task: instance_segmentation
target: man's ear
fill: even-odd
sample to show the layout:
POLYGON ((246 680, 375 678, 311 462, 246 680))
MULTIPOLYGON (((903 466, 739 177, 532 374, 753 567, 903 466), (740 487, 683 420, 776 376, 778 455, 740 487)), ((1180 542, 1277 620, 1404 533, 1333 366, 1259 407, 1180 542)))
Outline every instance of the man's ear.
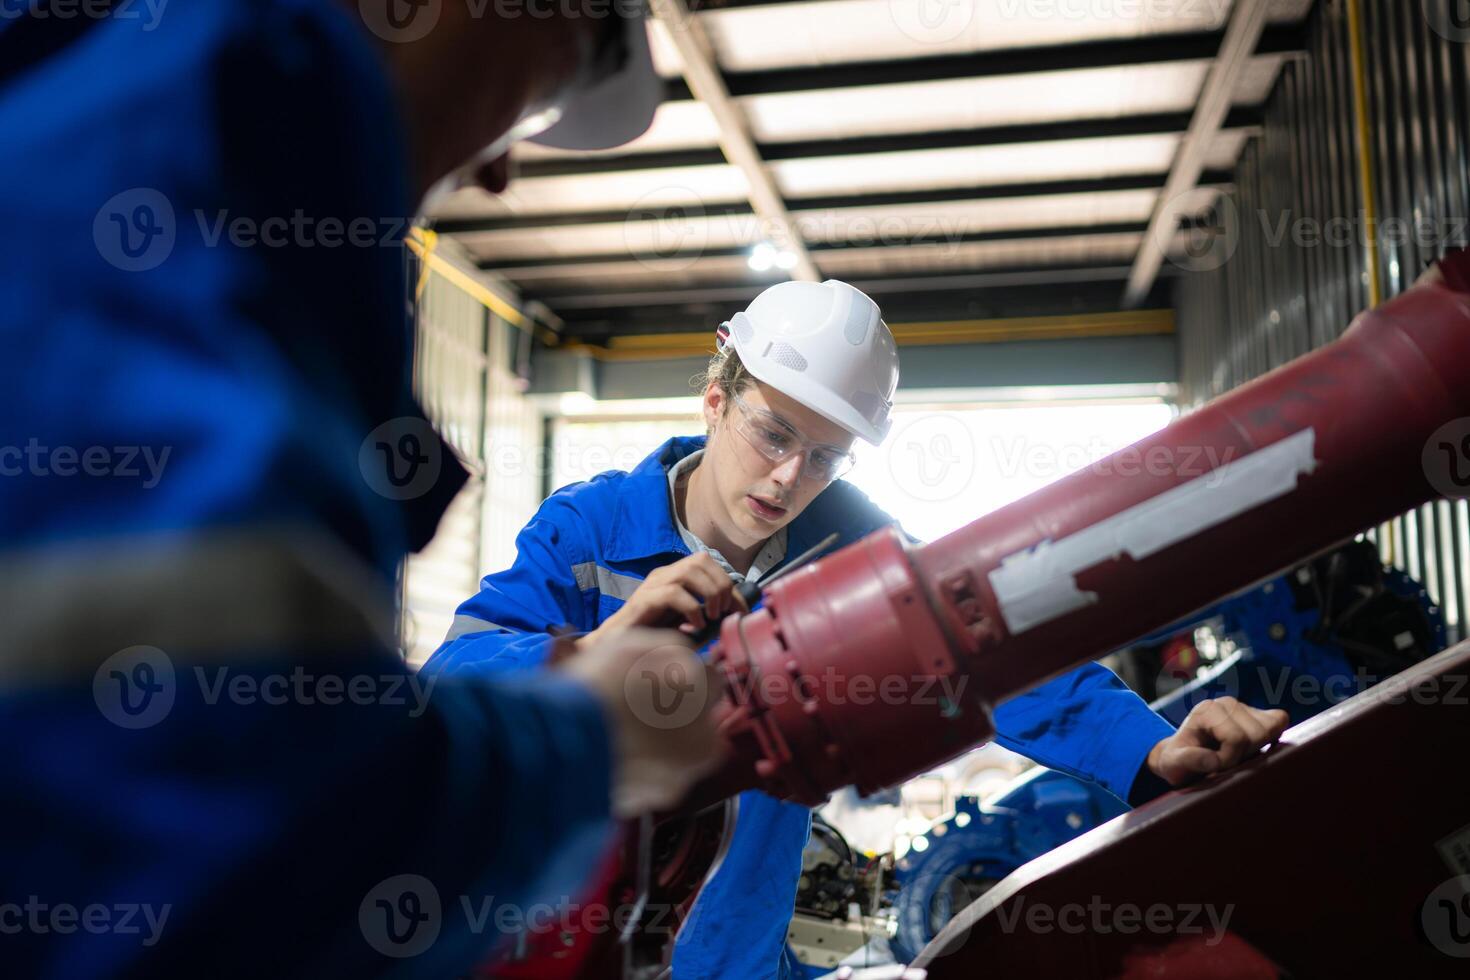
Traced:
POLYGON ((715 428, 722 416, 726 407, 726 401, 723 392, 718 383, 711 382, 706 388, 702 402, 702 408, 707 428, 711 430, 715 428))

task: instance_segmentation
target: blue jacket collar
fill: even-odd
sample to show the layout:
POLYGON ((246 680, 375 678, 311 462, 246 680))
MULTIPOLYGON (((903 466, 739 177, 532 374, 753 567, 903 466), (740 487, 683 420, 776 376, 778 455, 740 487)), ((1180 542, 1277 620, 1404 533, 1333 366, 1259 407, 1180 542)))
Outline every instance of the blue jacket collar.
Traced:
MULTIPOLYGON (((706 439, 703 435, 671 438, 648 456, 619 484, 615 519, 602 544, 605 557, 612 561, 642 560, 661 555, 686 555, 688 550, 678 532, 672 512, 668 489, 668 470, 680 460, 705 447, 706 439)), ((787 558, 797 557, 836 529, 848 532, 833 550, 866 533, 870 527, 845 528, 847 513, 834 512, 826 506, 834 488, 834 483, 788 526, 787 558)))
POLYGON ((688 551, 677 530, 671 508, 668 489, 668 470, 679 461, 705 446, 705 436, 672 437, 642 461, 618 486, 618 502, 612 527, 603 542, 604 556, 614 561, 643 559, 663 554, 683 555, 688 551))

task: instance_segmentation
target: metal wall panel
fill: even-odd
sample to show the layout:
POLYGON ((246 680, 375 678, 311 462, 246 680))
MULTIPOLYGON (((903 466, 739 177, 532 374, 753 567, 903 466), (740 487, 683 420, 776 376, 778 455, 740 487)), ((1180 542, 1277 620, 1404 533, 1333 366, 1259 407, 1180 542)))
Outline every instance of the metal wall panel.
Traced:
POLYGON ((426 413, 471 473, 471 479, 444 515, 433 541, 405 561, 401 572, 399 637, 404 654, 411 663, 421 664, 444 639, 458 604, 478 590, 479 579, 490 570, 507 566, 514 555, 514 537, 538 504, 539 476, 534 468, 541 437, 539 413, 525 396, 518 370, 522 331, 497 315, 459 285, 410 257, 411 282, 419 283, 414 307, 416 330, 413 385, 426 413))
MULTIPOLYGON (((1470 207, 1470 171, 1466 143, 1470 109, 1470 29, 1461 29, 1448 2, 1432 24, 1425 14, 1437 5, 1401 0, 1319 0, 1310 18, 1307 57, 1287 65, 1266 107, 1264 129, 1245 149, 1232 187, 1196 232, 1210 238, 1210 258, 1176 279, 1182 403, 1195 406, 1339 336, 1357 313, 1404 290, 1445 250, 1466 244, 1470 207), (1354 43, 1353 16, 1359 17, 1361 49, 1354 43)), ((1470 610, 1470 512, 1465 501, 1441 501, 1366 532, 1389 562, 1417 577, 1446 612, 1456 639, 1465 637, 1470 610)))

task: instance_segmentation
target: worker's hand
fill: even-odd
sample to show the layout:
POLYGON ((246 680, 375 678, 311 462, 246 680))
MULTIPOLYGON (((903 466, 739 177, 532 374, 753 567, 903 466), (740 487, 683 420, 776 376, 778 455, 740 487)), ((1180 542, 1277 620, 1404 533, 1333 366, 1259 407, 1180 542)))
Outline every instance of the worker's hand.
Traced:
POLYGON ((1151 771, 1172 786, 1180 786, 1209 774, 1229 769, 1253 755, 1263 747, 1279 738, 1289 724, 1289 717, 1284 710, 1262 710, 1248 706, 1229 696, 1201 702, 1193 709, 1177 732, 1157 743, 1149 753, 1147 764, 1151 771))
POLYGON ((583 682, 599 696, 608 716, 613 746, 612 806, 614 815, 622 819, 668 807, 678 802, 696 779, 717 765, 722 753, 711 712, 720 696, 713 671, 693 653, 690 641, 679 632, 631 628, 594 644, 556 665, 558 669, 583 682))
POLYGON ((636 626, 663 627, 677 626, 687 633, 699 632, 709 621, 716 621, 732 611, 749 611, 733 580, 707 552, 699 552, 653 571, 621 608, 596 629, 579 640, 578 645, 584 647, 636 626))

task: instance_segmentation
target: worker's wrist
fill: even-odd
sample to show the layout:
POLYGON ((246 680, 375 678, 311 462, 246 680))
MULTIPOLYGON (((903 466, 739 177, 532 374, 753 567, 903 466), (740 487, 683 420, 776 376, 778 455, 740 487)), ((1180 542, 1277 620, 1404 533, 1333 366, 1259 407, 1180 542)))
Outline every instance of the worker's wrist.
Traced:
POLYGON ((1157 770, 1165 739, 1161 741, 1152 748, 1138 772, 1128 793, 1127 801, 1130 806, 1137 807, 1171 790, 1172 786, 1157 770))

